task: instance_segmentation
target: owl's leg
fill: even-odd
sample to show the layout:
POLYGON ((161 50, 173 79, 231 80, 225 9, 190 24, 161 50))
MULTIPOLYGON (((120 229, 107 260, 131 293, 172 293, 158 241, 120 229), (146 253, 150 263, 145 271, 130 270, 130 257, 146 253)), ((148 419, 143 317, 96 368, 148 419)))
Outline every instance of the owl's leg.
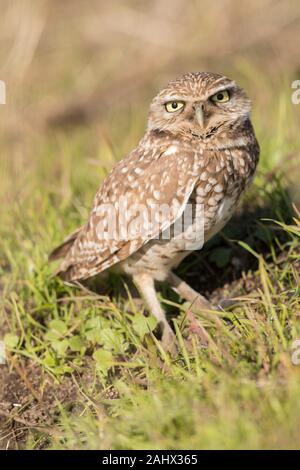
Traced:
POLYGON ((190 286, 175 274, 170 272, 168 276, 168 280, 173 290, 183 297, 185 299, 193 304, 197 309, 201 309, 218 310, 218 311, 223 310, 237 304, 237 300, 233 298, 225 299, 221 299, 217 306, 213 306, 207 299, 196 291, 190 286))
POLYGON ((200 309, 211 310, 214 308, 207 299, 196 291, 184 281, 172 272, 170 272, 167 279, 174 291, 181 295, 185 299, 193 304, 196 308, 200 309))
POLYGON ((162 336, 161 340, 164 347, 171 352, 175 351, 174 350, 175 344, 176 339, 173 331, 167 321, 165 314, 157 297, 155 289, 154 280, 151 276, 145 273, 142 273, 133 275, 133 280, 145 301, 151 313, 155 316, 159 323, 162 329, 162 336))
MULTIPOLYGON (((214 308, 212 306, 206 298, 197 292, 185 282, 176 275, 174 273, 170 272, 167 279, 174 291, 178 293, 182 297, 191 303, 193 307, 197 310, 211 310, 214 308)), ((199 337, 203 345, 207 345, 209 342, 209 336, 205 329, 200 322, 194 315, 190 309, 187 313, 190 321, 190 330, 199 337)))

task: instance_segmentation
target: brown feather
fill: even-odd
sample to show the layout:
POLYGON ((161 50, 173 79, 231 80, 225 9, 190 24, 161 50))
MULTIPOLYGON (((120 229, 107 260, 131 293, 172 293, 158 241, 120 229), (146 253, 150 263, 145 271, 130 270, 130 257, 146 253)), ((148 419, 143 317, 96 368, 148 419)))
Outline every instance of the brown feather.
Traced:
POLYGON ((80 228, 76 229, 73 233, 66 238, 62 244, 57 247, 50 253, 49 257, 49 261, 53 261, 57 260, 66 256, 76 239, 78 235, 82 228, 81 226, 80 228))

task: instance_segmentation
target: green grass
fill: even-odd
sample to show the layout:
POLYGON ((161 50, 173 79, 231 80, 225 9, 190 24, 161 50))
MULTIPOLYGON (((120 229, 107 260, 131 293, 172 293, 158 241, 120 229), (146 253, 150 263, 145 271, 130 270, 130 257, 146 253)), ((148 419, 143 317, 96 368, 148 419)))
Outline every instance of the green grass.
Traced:
MULTIPOLYGON (((166 288, 162 288, 161 298, 173 319, 179 346, 178 357, 170 358, 155 337, 155 318, 145 316, 133 300, 125 280, 115 275, 109 278, 104 296, 91 291, 67 286, 52 276, 53 268, 48 262, 48 252, 86 218, 94 192, 112 164, 134 146, 142 132, 143 114, 125 125, 122 117, 107 119, 111 132, 106 136, 95 127, 79 128, 72 132, 48 133, 29 137, 23 145, 23 154, 17 169, 7 162, 9 178, 5 180, 8 211, 1 210, 0 240, 1 310, 0 330, 4 332, 9 368, 20 375, 29 395, 21 397, 22 407, 5 414, 5 426, 13 422, 22 427, 19 446, 29 448, 161 449, 246 448, 299 448, 300 436, 300 366, 291 364, 292 343, 300 337, 300 273, 299 256, 300 217, 293 205, 293 187, 290 182, 296 160, 290 161, 290 155, 299 155, 298 129, 292 117, 287 89, 269 115, 275 124, 271 126, 262 122, 258 113, 254 117, 262 150, 259 173, 240 213, 223 233, 215 238, 203 252, 190 257, 179 270, 200 289, 204 275, 203 289, 218 297, 233 292, 241 297, 239 305, 227 312, 200 312, 199 316, 210 335, 209 347, 202 348, 195 337, 189 335, 186 306, 166 288), (51 414, 44 418, 40 411, 48 406, 46 394, 50 386, 53 398, 51 414), (31 371, 39 370, 39 380, 34 381, 31 371), (209 264, 211 270, 203 274, 209 264)), ((12 148, 4 140, 2 144, 4 152, 12 148)))

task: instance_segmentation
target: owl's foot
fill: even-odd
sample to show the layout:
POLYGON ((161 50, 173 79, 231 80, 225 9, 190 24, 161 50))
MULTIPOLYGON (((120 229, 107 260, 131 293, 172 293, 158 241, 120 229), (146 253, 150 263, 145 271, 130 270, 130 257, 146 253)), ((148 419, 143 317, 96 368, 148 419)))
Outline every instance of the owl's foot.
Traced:
POLYGON ((190 286, 184 281, 172 272, 170 272, 167 279, 172 288, 176 292, 182 297, 191 303, 194 308, 201 310, 209 310, 213 309, 212 304, 203 296, 197 292, 190 286))
POLYGON ((214 307, 215 310, 220 311, 225 310, 232 307, 237 305, 238 304, 238 300, 233 298, 230 298, 226 299, 221 299, 218 304, 214 307))

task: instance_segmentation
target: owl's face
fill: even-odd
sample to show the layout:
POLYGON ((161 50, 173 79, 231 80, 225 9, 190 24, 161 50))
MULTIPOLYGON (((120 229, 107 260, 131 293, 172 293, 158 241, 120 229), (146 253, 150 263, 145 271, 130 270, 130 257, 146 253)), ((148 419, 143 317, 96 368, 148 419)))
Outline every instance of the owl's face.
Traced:
POLYGON ((200 72, 198 73, 189 73, 172 82, 155 97, 151 104, 148 123, 148 130, 154 130, 167 131, 175 134, 188 135, 202 138, 209 139, 223 131, 232 127, 237 121, 241 121, 249 118, 251 108, 249 99, 243 90, 237 86, 235 82, 223 76, 211 73, 200 72))

